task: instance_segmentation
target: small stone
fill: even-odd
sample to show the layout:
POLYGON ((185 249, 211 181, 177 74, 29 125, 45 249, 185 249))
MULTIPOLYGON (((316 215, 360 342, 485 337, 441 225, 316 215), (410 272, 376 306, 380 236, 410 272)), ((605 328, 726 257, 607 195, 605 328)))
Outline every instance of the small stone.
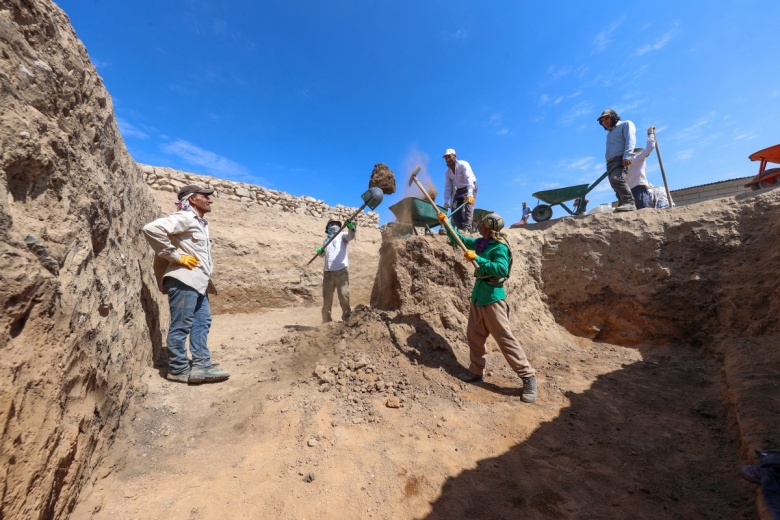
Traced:
POLYGON ((391 408, 399 408, 401 407, 401 403, 399 398, 394 396, 387 398, 386 404, 386 407, 391 408))

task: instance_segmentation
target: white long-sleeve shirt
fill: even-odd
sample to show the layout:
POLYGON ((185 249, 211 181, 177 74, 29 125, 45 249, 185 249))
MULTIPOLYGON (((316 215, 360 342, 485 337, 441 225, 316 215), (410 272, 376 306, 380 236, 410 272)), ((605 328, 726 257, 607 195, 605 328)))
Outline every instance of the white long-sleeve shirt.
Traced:
POLYGON ((334 238, 324 251, 325 262, 324 267, 324 271, 337 271, 348 267, 348 252, 347 250, 348 242, 354 239, 356 235, 352 229, 348 231, 343 231, 334 238))
POLYGON ((646 146, 643 151, 633 157, 628 169, 626 180, 627 185, 629 189, 633 188, 639 185, 650 186, 646 176, 646 159, 655 147, 655 134, 648 134, 646 146))
POLYGON ((467 196, 475 196, 477 180, 468 162, 461 160, 457 160, 454 173, 450 167, 445 171, 445 182, 444 203, 452 205, 454 195, 456 190, 461 188, 468 187, 468 191, 467 196))
POLYGON ((143 231, 146 239, 155 252, 154 272, 162 292, 162 278, 169 277, 177 279, 201 294, 205 294, 209 285, 209 281, 213 273, 213 263, 211 253, 211 244, 207 225, 200 220, 193 211, 179 211, 168 216, 160 218, 144 226, 143 231), (177 263, 184 253, 198 259, 198 265, 191 269, 177 263))

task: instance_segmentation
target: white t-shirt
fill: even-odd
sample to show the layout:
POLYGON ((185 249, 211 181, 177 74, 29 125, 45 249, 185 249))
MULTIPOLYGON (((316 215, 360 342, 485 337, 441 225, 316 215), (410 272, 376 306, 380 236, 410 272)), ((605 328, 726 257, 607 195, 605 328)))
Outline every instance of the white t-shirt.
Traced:
POLYGON ((348 242, 355 238, 355 231, 350 230, 339 233, 327 247, 324 252, 325 260, 324 271, 337 271, 348 267, 348 252, 347 250, 348 242))

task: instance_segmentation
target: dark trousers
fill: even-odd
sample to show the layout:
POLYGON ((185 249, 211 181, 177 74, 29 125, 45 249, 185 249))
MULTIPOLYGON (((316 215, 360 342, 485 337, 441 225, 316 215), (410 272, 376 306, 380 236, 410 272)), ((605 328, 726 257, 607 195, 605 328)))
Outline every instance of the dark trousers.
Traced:
POLYGON ((610 159, 607 163, 608 178, 620 205, 630 204, 631 205, 635 204, 634 198, 626 183, 626 179, 628 167, 622 165, 622 156, 618 156, 610 159))
MULTIPOLYGON (((455 228, 460 229, 465 229, 470 231, 473 219, 473 204, 466 204, 461 209, 452 214, 452 222, 455 228)), ((468 195, 468 187, 456 189, 454 196, 453 209, 457 208, 463 204, 466 200, 468 195)))
POLYGON ((631 192, 634 198, 637 209, 650 208, 654 207, 651 201, 650 193, 645 185, 638 185, 633 188, 631 188, 631 192))

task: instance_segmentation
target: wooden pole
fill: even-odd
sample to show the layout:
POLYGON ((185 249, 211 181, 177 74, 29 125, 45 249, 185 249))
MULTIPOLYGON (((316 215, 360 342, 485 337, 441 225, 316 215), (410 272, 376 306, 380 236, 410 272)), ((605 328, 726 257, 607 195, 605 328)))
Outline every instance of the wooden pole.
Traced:
POLYGON ((669 205, 670 209, 673 203, 668 185, 667 179, 666 177, 657 137, 655 133, 655 126, 650 127, 651 132, 656 138, 655 148, 659 162, 660 167, 669 205))

